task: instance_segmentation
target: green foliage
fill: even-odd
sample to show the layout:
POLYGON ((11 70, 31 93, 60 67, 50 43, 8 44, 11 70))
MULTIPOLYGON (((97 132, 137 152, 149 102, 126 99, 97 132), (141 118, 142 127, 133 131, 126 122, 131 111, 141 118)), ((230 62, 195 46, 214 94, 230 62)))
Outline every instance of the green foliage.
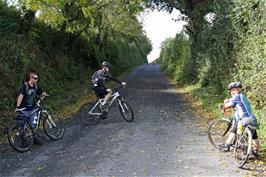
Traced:
POLYGON ((26 71, 31 68, 36 69, 40 76, 40 85, 49 93, 50 97, 45 105, 50 108, 58 112, 77 104, 80 100, 84 103, 84 97, 88 94, 91 87, 90 79, 93 72, 99 68, 103 60, 109 60, 112 64, 112 73, 116 75, 140 64, 147 62, 147 55, 151 49, 151 44, 143 32, 141 24, 137 21, 136 16, 142 9, 140 5, 140 1, 136 1, 125 4, 120 1, 101 1, 69 0, 65 1, 45 0, 36 1, 30 0, 21 0, 17 1, 16 7, 8 6, 4 1, 0 0, 0 94, 1 100, 0 104, 1 128, 11 120, 14 115, 14 104, 20 84, 24 80, 26 71))
POLYGON ((199 7, 195 5, 191 15, 183 8, 185 16, 186 14, 189 22, 184 31, 189 35, 188 44, 182 44, 182 39, 167 39, 164 43, 159 61, 167 71, 174 75, 178 82, 185 84, 199 83, 200 87, 194 91, 194 94, 199 96, 206 104, 210 106, 218 103, 215 95, 219 95, 218 99, 222 102, 222 98, 229 97, 226 89, 227 83, 237 80, 241 81, 244 86, 244 91, 251 102, 255 113, 262 125, 260 131, 263 140, 266 136, 266 83, 266 54, 265 50, 266 46, 266 17, 265 13, 266 9, 266 2, 261 0, 249 1, 236 0, 234 1, 216 1, 204 9, 203 5, 199 7), (212 21, 208 21, 204 17, 210 12, 215 15, 212 21), (183 45, 191 49, 186 51, 180 49, 179 45, 183 45), (181 55, 182 52, 186 52, 187 59, 181 55), (192 14, 202 14, 196 17, 192 14))
POLYGON ((187 36, 183 33, 179 34, 178 33, 174 39, 168 39, 166 40, 162 43, 160 56, 157 62, 162 63, 163 63, 167 72, 174 76, 177 81, 181 83, 186 83, 188 79, 189 75, 186 74, 190 73, 188 71, 190 66, 189 64, 189 60, 191 56, 190 53, 190 42, 187 36))

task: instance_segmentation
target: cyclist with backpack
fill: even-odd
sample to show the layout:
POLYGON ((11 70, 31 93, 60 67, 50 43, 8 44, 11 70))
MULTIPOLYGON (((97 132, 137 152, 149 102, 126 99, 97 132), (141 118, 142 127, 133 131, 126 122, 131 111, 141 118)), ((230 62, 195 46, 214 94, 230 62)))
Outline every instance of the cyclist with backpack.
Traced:
MULTIPOLYGON (((26 78, 26 82, 22 84, 22 85, 19 90, 19 93, 16 104, 16 112, 21 109, 24 108, 26 108, 24 110, 20 111, 19 112, 20 116, 24 117, 28 117, 31 113, 34 108, 35 108, 36 100, 36 96, 38 96, 45 97, 49 95, 40 87, 37 84, 39 78, 37 72, 33 70, 31 70, 27 73, 26 78)), ((33 127, 35 127, 37 122, 35 122, 37 117, 37 113, 32 115, 29 118, 31 123, 33 127)))
MULTIPOLYGON (((224 111, 228 109, 233 108, 235 109, 235 115, 237 122, 234 123, 232 127, 231 133, 230 133, 225 145, 224 150, 226 152, 230 150, 230 145, 232 145, 235 139, 237 131, 237 128, 241 130, 243 126, 251 125, 252 126, 257 127, 257 120, 253 113, 252 112, 250 104, 245 96, 242 92, 242 84, 239 82, 233 82, 228 85, 228 90, 230 90, 232 97, 229 99, 225 99, 224 101, 224 105, 223 109, 224 111)), ((254 146, 252 154, 257 158, 258 156, 259 143, 258 136, 256 130, 255 130, 253 134, 253 146, 254 146)))
POLYGON ((102 69, 101 69, 97 71, 93 74, 92 79, 93 91, 98 95, 100 99, 104 98, 103 107, 103 114, 102 118, 105 119, 107 115, 106 109, 107 105, 107 101, 108 101, 112 94, 112 90, 110 88, 106 88, 105 83, 105 81, 109 79, 118 83, 125 86, 127 84, 124 82, 122 82, 112 76, 109 72, 111 66, 109 62, 104 61, 103 63, 102 61, 102 69))

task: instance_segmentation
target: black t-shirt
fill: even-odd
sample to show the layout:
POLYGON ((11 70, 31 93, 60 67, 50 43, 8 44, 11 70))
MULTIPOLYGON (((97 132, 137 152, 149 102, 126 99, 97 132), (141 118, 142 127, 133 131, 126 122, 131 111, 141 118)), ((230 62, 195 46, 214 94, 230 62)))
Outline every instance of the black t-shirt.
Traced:
POLYGON ((44 92, 43 91, 38 85, 36 86, 31 87, 28 83, 24 83, 20 89, 19 92, 20 94, 24 95, 22 102, 20 106, 20 108, 25 108, 23 107, 30 108, 31 108, 35 106, 36 102, 36 95, 40 95, 44 92))

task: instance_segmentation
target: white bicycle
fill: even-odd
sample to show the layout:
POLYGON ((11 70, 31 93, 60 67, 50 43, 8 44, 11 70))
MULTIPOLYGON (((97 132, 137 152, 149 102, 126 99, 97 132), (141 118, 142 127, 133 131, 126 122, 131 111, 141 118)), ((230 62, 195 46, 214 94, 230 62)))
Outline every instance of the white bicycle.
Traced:
MULTIPOLYGON (((83 123, 87 125, 91 125, 99 123, 99 122, 102 118, 103 114, 103 103, 104 99, 100 99, 98 95, 94 92, 98 98, 99 99, 95 102, 97 103, 92 103, 86 108, 81 111, 81 113, 80 118, 83 123)), ((125 86, 121 86, 114 89, 113 88, 113 93, 110 99, 111 101, 108 102, 106 107, 105 110, 107 113, 112 108, 113 102, 114 104, 117 100, 119 105, 119 110, 121 114, 125 121, 130 122, 132 122, 134 119, 134 115, 133 111, 131 107, 119 93, 118 91, 125 86)))

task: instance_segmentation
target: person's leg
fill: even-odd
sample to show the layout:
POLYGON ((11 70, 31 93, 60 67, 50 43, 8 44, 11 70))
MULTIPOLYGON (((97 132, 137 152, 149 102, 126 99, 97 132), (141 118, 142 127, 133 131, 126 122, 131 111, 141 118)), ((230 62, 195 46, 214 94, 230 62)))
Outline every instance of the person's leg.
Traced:
POLYGON ((224 151, 228 152, 230 149, 230 145, 234 144, 234 143, 236 136, 237 126, 237 122, 234 122, 232 126, 232 128, 230 133, 226 141, 224 151))
POLYGON ((37 118, 38 115, 36 111, 34 114, 32 114, 34 110, 31 110, 30 112, 29 110, 27 116, 29 120, 32 127, 33 128, 35 128, 37 124, 37 122, 38 116, 37 118))
POLYGON ((260 147, 260 144, 258 139, 253 139, 253 144, 254 150, 257 150, 258 151, 260 147))
POLYGON ((103 105, 105 105, 108 101, 112 95, 112 90, 110 89, 106 89, 107 93, 104 99, 103 105))
POLYGON ((226 144, 230 145, 234 143, 236 134, 231 132, 228 137, 226 143, 226 144))
POLYGON ((259 157, 258 153, 260 146, 259 140, 258 137, 256 129, 253 134, 253 135, 252 139, 253 138, 252 142, 253 148, 252 153, 257 159, 259 157))
POLYGON ((102 119, 106 119, 107 117, 107 113, 108 115, 107 110, 108 105, 106 104, 110 98, 112 94, 112 90, 110 89, 104 89, 103 92, 104 96, 105 94, 103 103, 102 107, 103 111, 102 109, 102 117, 101 115, 102 119))
POLYGON ((18 122, 19 126, 19 134, 18 139, 19 137, 19 143, 20 143, 22 147, 26 147, 27 146, 27 142, 25 138, 25 129, 24 129, 25 127, 26 119, 28 119, 28 113, 27 111, 23 111, 19 113, 19 118, 18 122))

